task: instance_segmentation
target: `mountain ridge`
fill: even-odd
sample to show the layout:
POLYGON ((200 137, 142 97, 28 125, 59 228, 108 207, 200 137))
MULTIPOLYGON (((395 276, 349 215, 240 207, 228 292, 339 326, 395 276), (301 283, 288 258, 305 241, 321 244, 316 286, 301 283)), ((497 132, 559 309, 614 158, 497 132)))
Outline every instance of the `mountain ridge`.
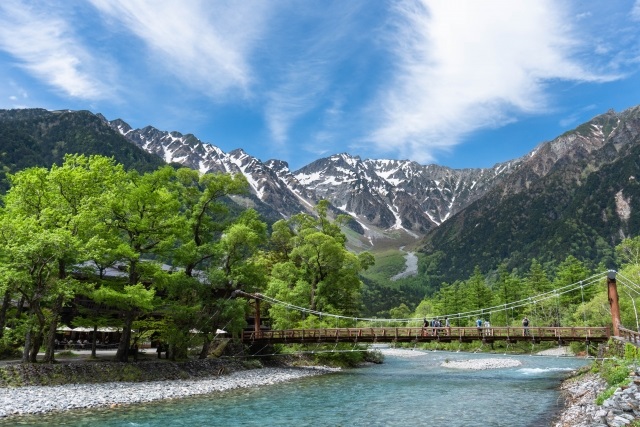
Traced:
POLYGON ((117 160, 147 168, 166 162, 190 167, 203 172, 242 173, 251 187, 251 196, 239 201, 240 205, 253 206, 273 221, 303 212, 311 212, 320 199, 330 200, 334 213, 346 213, 354 218, 349 235, 354 250, 370 249, 382 244, 420 246, 424 258, 421 271, 428 272, 426 280, 440 280, 465 276, 475 263, 488 271, 504 260, 511 259, 510 266, 519 268, 533 256, 541 256, 546 263, 553 261, 544 245, 545 238, 558 254, 579 253, 568 241, 569 229, 578 234, 581 245, 596 249, 585 251, 591 259, 611 259, 611 246, 622 238, 640 232, 636 200, 640 200, 633 185, 640 169, 630 158, 640 144, 640 106, 622 112, 608 111, 549 141, 544 141, 524 156, 486 168, 455 169, 434 164, 424 166, 410 160, 364 159, 343 152, 319 159, 292 172, 283 160, 273 159, 263 162, 239 148, 226 153, 218 147, 201 141, 194 135, 159 130, 151 126, 135 130, 121 119, 109 121, 102 115, 86 111, 0 110, 0 136, 4 158, 12 157, 13 163, 2 165, 9 170, 32 165, 47 166, 60 160, 65 152, 112 155, 117 152, 117 160), (619 164, 626 172, 624 185, 599 174, 613 164, 619 164), (601 203, 596 215, 581 203, 601 203), (584 188, 590 188, 604 199, 598 202, 584 188))
POLYGON ((399 231, 418 239, 478 198, 517 166, 521 159, 496 164, 493 168, 474 168, 455 169, 433 164, 424 166, 409 160, 366 159, 342 153, 319 159, 292 172, 285 161, 274 159, 263 162, 239 148, 226 153, 218 147, 204 142, 191 134, 184 135, 177 132, 161 131, 150 126, 140 129, 133 129, 120 119, 109 121, 105 119, 108 124, 137 146, 166 160, 196 169, 204 173, 213 172, 241 173, 247 178, 252 192, 259 200, 272 206, 285 218, 299 212, 311 212, 320 198, 329 200, 338 213, 347 213, 356 220, 369 243, 384 237, 387 232, 399 231))

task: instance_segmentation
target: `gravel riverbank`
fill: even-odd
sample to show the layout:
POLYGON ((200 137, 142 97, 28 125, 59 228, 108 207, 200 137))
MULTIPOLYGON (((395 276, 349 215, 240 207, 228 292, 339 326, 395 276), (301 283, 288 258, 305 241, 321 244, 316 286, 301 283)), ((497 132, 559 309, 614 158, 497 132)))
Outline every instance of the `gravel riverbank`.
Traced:
POLYGON ((107 407, 200 395, 237 389, 270 385, 335 371, 337 369, 324 367, 304 368, 295 368, 266 368, 232 372, 231 374, 204 379, 143 382, 128 383, 126 382, 94 384, 72 384, 60 386, 33 386, 0 388, 0 417, 18 415, 35 414, 85 408, 107 407))
POLYGON ((504 358, 489 358, 487 359, 476 359, 460 360, 446 361, 441 364, 442 367, 458 369, 475 370, 500 369, 520 366, 523 364, 519 360, 504 358))

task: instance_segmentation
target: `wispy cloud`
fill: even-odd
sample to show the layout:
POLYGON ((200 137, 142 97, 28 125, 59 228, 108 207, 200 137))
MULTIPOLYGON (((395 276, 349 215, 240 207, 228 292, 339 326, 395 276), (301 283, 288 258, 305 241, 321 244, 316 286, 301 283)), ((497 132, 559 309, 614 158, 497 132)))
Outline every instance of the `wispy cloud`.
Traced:
POLYGON ((632 8, 631 13, 631 18, 636 21, 640 21, 640 0, 636 0, 632 8))
POLYGON ((584 107, 577 111, 573 112, 569 115, 565 117, 560 120, 559 125, 564 128, 574 125, 578 124, 581 120, 585 120, 584 113, 596 110, 597 106, 595 104, 591 104, 584 107))
POLYGON ((285 77, 281 83, 267 93, 267 102, 265 108, 265 116, 272 139, 278 144, 284 144, 288 138, 289 128, 296 119, 305 114, 314 107, 318 97, 326 87, 327 83, 318 71, 311 63, 299 64, 285 71, 285 77))
POLYGON ((217 2, 196 0, 185 2, 150 0, 133 1, 125 0, 90 0, 93 5, 112 20, 123 26, 146 44, 152 53, 159 68, 168 70, 189 88, 199 90, 204 94, 213 97, 223 95, 234 89, 246 94, 254 76, 248 60, 252 49, 263 28, 263 23, 268 15, 268 2, 217 2))
POLYGON ((0 49, 8 53, 15 58, 15 64, 24 69, 33 76, 69 96, 76 98, 89 100, 105 98, 109 96, 106 85, 95 77, 96 65, 92 57, 81 43, 76 38, 68 23, 45 4, 36 4, 30 5, 11 0, 3 0, 0 4, 0 49))
MULTIPOLYGON (((358 43, 353 35, 358 33, 358 16, 364 3, 354 1, 350 2, 323 2, 296 10, 295 22, 281 20, 280 25, 290 27, 285 31, 290 34, 297 34, 298 39, 283 41, 277 48, 286 51, 286 57, 281 58, 275 53, 276 60, 283 64, 277 67, 279 71, 279 77, 274 80, 272 87, 266 94, 265 116, 272 139, 284 149, 292 126, 299 120, 312 111, 318 117, 329 114, 337 114, 331 100, 336 97, 334 92, 340 90, 336 73, 358 43), (292 30, 291 25, 301 27, 292 30)), ((310 151, 317 152, 318 146, 310 151)), ((323 129, 320 133, 327 134, 323 129)))
POLYGON ((550 81, 561 80, 584 82, 607 81, 616 77, 594 72, 575 58, 580 46, 570 28, 570 15, 555 2, 539 0, 513 2, 509 0, 449 2, 441 1, 412 1, 397 2, 396 40, 392 47, 398 62, 396 78, 375 103, 382 110, 379 116, 380 124, 369 137, 382 151, 394 152, 421 162, 433 161, 438 151, 447 150, 459 143, 468 134, 479 129, 497 127, 514 120, 515 114, 539 113, 549 106, 549 96, 545 91, 550 81))

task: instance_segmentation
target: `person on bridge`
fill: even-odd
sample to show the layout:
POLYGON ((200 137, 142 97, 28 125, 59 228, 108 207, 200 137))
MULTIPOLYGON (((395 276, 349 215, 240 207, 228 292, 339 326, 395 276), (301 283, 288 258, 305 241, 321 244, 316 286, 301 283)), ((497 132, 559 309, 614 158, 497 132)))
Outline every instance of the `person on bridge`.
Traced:
POLYGON ((525 316, 522 321, 523 329, 523 336, 528 336, 530 335, 529 328, 529 319, 525 316))
POLYGON ((482 327, 483 323, 482 319, 478 318, 476 321, 477 331, 478 329, 478 335, 481 336, 482 336, 482 327))
POLYGON ((485 335, 487 336, 491 336, 492 334, 492 332, 490 322, 489 320, 488 320, 484 322, 485 335))
POLYGON ((447 335, 449 336, 451 332, 451 328, 450 321, 448 317, 445 317, 445 326, 447 329, 447 335))

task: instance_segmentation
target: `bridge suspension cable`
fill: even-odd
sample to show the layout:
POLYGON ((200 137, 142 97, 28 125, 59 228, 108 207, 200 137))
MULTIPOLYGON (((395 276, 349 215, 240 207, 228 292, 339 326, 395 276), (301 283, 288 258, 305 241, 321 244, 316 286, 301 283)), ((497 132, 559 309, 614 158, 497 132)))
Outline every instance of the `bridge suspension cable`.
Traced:
MULTIPOLYGON (((487 315, 520 308, 525 306, 542 302, 552 298, 558 298, 562 295, 579 290, 583 292, 584 288, 599 283, 606 276, 608 272, 602 272, 577 282, 567 285, 530 297, 507 303, 485 308, 463 312, 438 315, 438 317, 447 317, 453 319, 472 318, 481 315, 487 315)), ((397 323, 418 322, 423 320, 420 318, 377 318, 357 317, 341 315, 314 310, 296 305, 259 293, 251 294, 238 290, 237 293, 252 298, 259 299, 273 305, 278 305, 288 309, 295 310, 303 313, 315 315, 319 317, 328 317, 356 321, 397 323)), ((640 294, 640 287, 636 286, 635 291, 640 294)))

